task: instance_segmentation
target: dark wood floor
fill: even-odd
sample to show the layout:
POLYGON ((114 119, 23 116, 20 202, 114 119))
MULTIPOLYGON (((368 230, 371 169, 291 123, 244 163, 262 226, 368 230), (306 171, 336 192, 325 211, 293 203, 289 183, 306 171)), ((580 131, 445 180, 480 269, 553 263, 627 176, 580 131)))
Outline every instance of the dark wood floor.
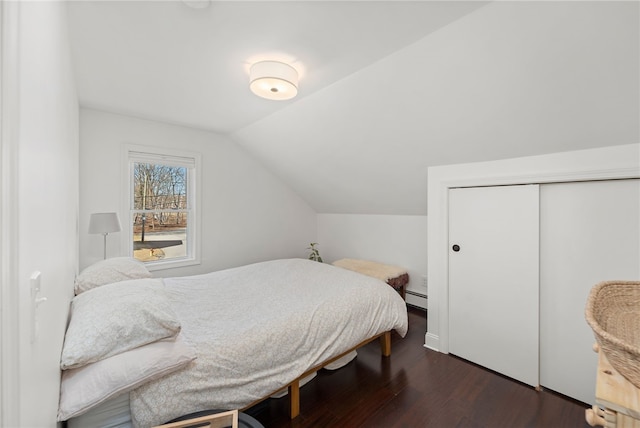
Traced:
POLYGON ((392 336, 392 354, 390 358, 381 357, 378 341, 359 349, 357 358, 346 366, 336 371, 321 370, 315 379, 300 389, 302 414, 292 421, 287 418, 288 402, 286 398, 266 400, 245 412, 257 419, 267 428, 294 427, 461 427, 467 428, 484 427, 500 428, 533 427, 588 427, 584 420, 584 411, 588 406, 548 391, 537 392, 532 388, 502 376, 456 357, 423 348, 426 326, 426 313, 410 307, 409 316, 409 332, 403 340, 395 332, 392 336))

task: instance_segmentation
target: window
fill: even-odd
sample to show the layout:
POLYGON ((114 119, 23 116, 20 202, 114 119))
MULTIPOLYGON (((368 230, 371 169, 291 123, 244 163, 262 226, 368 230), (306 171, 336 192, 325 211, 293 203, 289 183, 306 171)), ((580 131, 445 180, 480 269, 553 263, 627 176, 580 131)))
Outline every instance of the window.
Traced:
POLYGON ((130 255, 148 265, 150 270, 195 264, 199 263, 199 255, 196 231, 199 220, 196 192, 198 187, 199 155, 176 151, 162 150, 149 147, 133 146, 127 145, 126 150, 128 178, 127 194, 128 222, 127 247, 130 255))

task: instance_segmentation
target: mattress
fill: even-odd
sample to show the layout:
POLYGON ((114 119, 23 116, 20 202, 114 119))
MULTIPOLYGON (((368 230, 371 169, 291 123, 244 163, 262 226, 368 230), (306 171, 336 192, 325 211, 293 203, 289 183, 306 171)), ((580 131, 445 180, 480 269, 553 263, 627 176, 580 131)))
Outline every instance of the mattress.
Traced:
POLYGON ((134 425, 145 428, 203 408, 240 409, 279 390, 310 369, 350 349, 370 337, 394 329, 403 337, 407 330, 406 306, 396 292, 382 281, 326 264, 300 259, 286 259, 260 263, 203 275, 165 279, 165 285, 171 297, 174 309, 182 324, 182 336, 196 349, 197 359, 185 368, 131 391, 131 408, 134 425))
POLYGON ((129 393, 125 393, 112 398, 93 408, 89 411, 79 416, 72 418, 67 421, 67 428, 87 428, 91 427, 110 428, 132 428, 129 400, 129 393))

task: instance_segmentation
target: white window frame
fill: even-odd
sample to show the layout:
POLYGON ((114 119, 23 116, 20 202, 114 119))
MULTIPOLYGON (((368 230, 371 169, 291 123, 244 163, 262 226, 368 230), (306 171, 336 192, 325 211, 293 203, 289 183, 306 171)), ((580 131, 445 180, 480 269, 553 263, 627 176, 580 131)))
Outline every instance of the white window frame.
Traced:
POLYGON ((200 196, 201 170, 201 155, 196 152, 131 144, 124 144, 123 155, 123 200, 121 212, 122 226, 122 243, 127 255, 133 257, 133 231, 131 220, 133 212, 133 194, 134 186, 133 173, 134 163, 146 162, 153 164, 164 164, 175 166, 186 166, 189 170, 187 177, 187 210, 189 220, 187 226, 187 255, 184 257, 144 262, 148 269, 152 271, 190 266, 201 264, 201 245, 199 232, 201 228, 200 196))

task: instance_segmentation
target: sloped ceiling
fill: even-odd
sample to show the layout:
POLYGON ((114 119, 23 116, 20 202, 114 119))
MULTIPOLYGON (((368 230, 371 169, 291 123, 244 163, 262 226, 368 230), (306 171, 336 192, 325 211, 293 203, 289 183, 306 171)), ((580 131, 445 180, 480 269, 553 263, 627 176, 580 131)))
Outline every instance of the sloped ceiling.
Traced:
POLYGON ((639 14, 638 2, 552 2, 366 1, 214 2, 206 9, 192 9, 179 2, 106 2, 69 2, 70 29, 80 102, 83 106, 210 130, 230 137, 300 194, 318 213, 426 214, 426 173, 428 166, 506 158, 639 142, 640 123, 639 14), (266 101, 248 92, 248 66, 259 59, 287 60, 301 72, 299 96, 290 101, 266 101))

